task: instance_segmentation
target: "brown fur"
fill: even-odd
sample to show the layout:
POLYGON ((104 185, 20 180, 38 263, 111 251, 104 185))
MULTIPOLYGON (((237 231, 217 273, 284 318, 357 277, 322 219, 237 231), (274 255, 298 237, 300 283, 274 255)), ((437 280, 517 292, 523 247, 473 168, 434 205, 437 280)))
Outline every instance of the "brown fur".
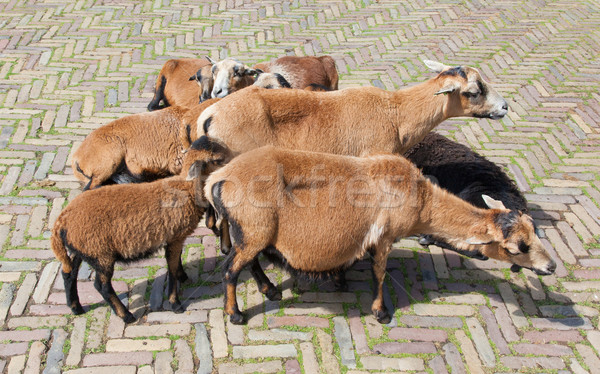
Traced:
POLYGON ((207 175, 229 159, 230 155, 224 147, 216 148, 206 147, 193 149, 186 154, 182 175, 149 183, 116 185, 85 192, 75 198, 60 214, 52 230, 51 247, 61 264, 68 304, 76 315, 83 312, 77 293, 77 271, 82 259, 87 262, 97 271, 96 288, 119 316, 128 323, 136 319, 119 300, 111 285, 115 261, 132 261, 152 254, 164 246, 169 270, 169 300, 176 311, 182 310, 177 293, 176 279, 182 281, 187 278, 181 266, 181 254, 184 240, 197 226, 206 206, 202 188, 207 175))
POLYGON ((488 85, 483 81, 475 69, 465 67, 466 77, 442 73, 422 84, 392 92, 385 91, 374 87, 353 88, 328 92, 317 92, 306 90, 292 90, 270 91, 250 87, 235 93, 205 111, 198 119, 197 128, 198 134, 202 134, 205 121, 211 118, 211 125, 206 135, 219 139, 229 146, 237 154, 265 145, 273 145, 289 148, 350 155, 359 155, 379 151, 401 154, 420 141, 436 126, 446 119, 459 116, 492 116, 497 119, 506 113, 506 102, 488 85), (466 97, 477 85, 478 80, 487 92, 474 98, 466 97), (454 90, 446 94, 436 94, 442 90, 454 90))
POLYGON ((190 77, 194 75, 204 67, 212 64, 206 59, 181 58, 168 60, 161 69, 157 78, 155 86, 155 94, 151 102, 147 107, 150 111, 170 106, 179 106, 188 107, 199 103, 202 92, 202 88, 194 81, 190 81, 190 77), (163 103, 162 107, 160 104, 161 100, 163 103))
POLYGON ((477 208, 431 183, 406 159, 391 155, 380 155, 362 158, 289 150, 268 146, 239 155, 227 165, 210 175, 205 186, 205 194, 219 215, 228 219, 234 229, 235 244, 229 258, 225 280, 227 287, 225 309, 235 324, 242 321, 235 299, 235 283, 240 271, 263 250, 278 252, 291 268, 305 272, 323 272, 348 267, 368 250, 373 254, 373 265, 377 283, 372 309, 380 322, 389 321, 389 315, 383 304, 382 287, 387 257, 396 238, 420 234, 434 235, 461 249, 471 247, 476 242, 497 244, 497 253, 488 256, 515 262, 536 253, 534 270, 548 274, 554 271, 555 264, 545 251, 528 217, 519 215, 511 223, 511 232, 505 239, 503 231, 506 227, 498 220, 511 212, 505 209, 485 209, 477 208), (529 253, 514 252, 520 240, 529 246, 529 253))
POLYGON ((321 85, 332 90, 338 90, 338 73, 335 64, 335 62, 331 56, 322 56, 318 57, 312 56, 305 56, 301 57, 295 56, 284 56, 269 62, 260 63, 253 66, 254 69, 259 69, 265 72, 278 73, 282 75, 290 84, 292 88, 303 89, 313 84, 321 85))
POLYGON ((145 181, 180 173, 183 146, 179 143, 181 122, 188 110, 181 107, 170 107, 163 110, 147 113, 142 113, 125 116, 97 129, 90 133, 75 152, 72 159, 73 172, 78 179, 87 184, 86 188, 92 189, 100 186, 119 174, 127 174, 132 180, 145 181))

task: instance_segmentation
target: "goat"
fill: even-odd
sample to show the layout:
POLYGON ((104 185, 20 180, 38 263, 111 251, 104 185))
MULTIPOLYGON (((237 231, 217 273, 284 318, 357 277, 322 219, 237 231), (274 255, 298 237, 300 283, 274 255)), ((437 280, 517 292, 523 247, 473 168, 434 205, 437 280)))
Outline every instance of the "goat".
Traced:
POLYGON ((181 123, 188 109, 181 107, 170 107, 159 111, 129 115, 113 121, 91 132, 85 139, 74 153, 72 159, 73 174, 86 185, 83 190, 91 189, 114 182, 119 183, 126 183, 148 181, 180 173, 184 146, 179 143, 181 123))
POLYGON ((284 77, 289 84, 291 88, 298 88, 302 89, 312 84, 320 85, 334 90, 338 89, 338 75, 333 58, 326 56, 317 57, 311 56, 298 57, 294 56, 284 56, 273 61, 254 65, 252 68, 234 59, 229 58, 218 62, 213 62, 213 83, 212 98, 222 98, 230 94, 253 84, 254 77, 261 72, 276 73, 284 77))
MULTIPOLYGON (((432 131, 423 140, 404 154, 406 158, 418 167, 426 176, 434 178, 434 183, 472 204, 481 208, 490 208, 481 195, 486 195, 500 201, 511 211, 517 211, 524 214, 528 213, 526 200, 515 184, 499 166, 465 146, 432 131)), ((428 236, 422 236, 419 241, 424 246, 433 244, 453 250, 457 250, 447 244, 428 236)), ((473 253, 459 252, 468 256, 483 259, 487 258, 482 254, 491 250, 484 248, 473 253)), ((518 271, 519 267, 515 265, 512 271, 518 271)))
POLYGON ((233 324, 243 323, 243 318, 236 303, 236 284, 240 271, 261 253, 284 262, 290 268, 300 272, 315 274, 345 269, 369 251, 373 258, 373 269, 376 282, 372 310, 379 323, 389 323, 390 315, 383 304, 382 289, 387 259, 395 238, 419 234, 430 234, 462 249, 482 244, 495 244, 498 251, 489 256, 530 267, 539 274, 551 274, 556 266, 537 237, 530 217, 504 208, 501 203, 489 198, 495 209, 480 209, 434 185, 409 161, 395 155, 374 155, 365 158, 292 150, 267 146, 240 155, 208 177, 203 192, 219 217, 229 220, 235 244, 226 261, 224 276, 225 310, 233 324))
MULTIPOLYGON (((273 145, 287 148, 356 156, 373 152, 383 152, 401 154, 423 139, 431 130, 445 119, 460 116, 486 117, 496 119, 503 117, 508 111, 507 103, 490 85, 484 82, 476 69, 468 67, 450 67, 435 61, 425 61, 426 65, 439 75, 423 83, 393 92, 389 92, 373 87, 351 88, 338 91, 318 92, 313 89, 272 92, 251 87, 233 94, 208 108, 197 119, 197 133, 222 140, 236 155, 264 145, 273 145)), ((225 236, 222 248, 227 251, 231 245, 225 236)))
MULTIPOLYGON (((207 108, 221 99, 217 98, 214 98, 212 99, 208 99, 199 104, 192 107, 184 114, 182 122, 182 128, 180 132, 182 145, 186 149, 198 136, 197 128, 195 125, 200 114, 207 108)), ((289 84, 284 77, 277 73, 270 73, 258 72, 257 77, 252 86, 261 87, 267 89, 291 88, 289 84)))
POLYGON ((162 67, 156 80, 154 96, 148 106, 148 110, 151 111, 171 106, 191 106, 200 102, 202 96, 205 100, 212 89, 210 80, 205 80, 212 78, 212 74, 207 74, 210 70, 211 62, 206 59, 202 59, 182 58, 184 59, 170 59, 162 67), (197 83, 191 82, 190 76, 194 76, 195 81, 199 71, 204 71, 201 77, 207 76, 201 83, 208 83, 200 92, 197 83), (209 70, 202 70, 208 66, 209 70), (162 107, 160 104, 161 100, 163 103, 162 107))
POLYGON ((259 63, 253 66, 254 69, 259 69, 265 72, 278 73, 282 75, 290 84, 291 88, 304 89, 312 84, 324 86, 331 90, 338 90, 338 73, 336 68, 334 59, 330 56, 322 56, 318 57, 312 56, 305 56, 301 57, 295 56, 284 56, 269 62, 259 63))
POLYGON ((191 148, 184 159, 181 175, 149 183, 116 185, 84 192, 71 201, 59 216, 52 230, 51 247, 56 257, 62 264, 62 274, 65 286, 66 302, 74 314, 80 314, 84 312, 79 300, 77 289, 77 273, 82 260, 86 261, 96 272, 95 286, 117 315, 127 323, 133 322, 135 318, 120 301, 111 284, 115 261, 131 262, 151 255, 164 246, 168 269, 168 299, 175 311, 183 311, 177 292, 177 280, 184 282, 187 277, 181 265, 181 255, 184 240, 196 227, 207 206, 202 189, 206 176, 216 168, 228 161, 231 156, 226 148, 202 136, 191 148))
POLYGON ((483 81, 477 70, 469 67, 449 67, 437 62, 427 61, 427 65, 439 74, 426 82, 415 86, 391 92, 372 87, 349 88, 337 91, 319 92, 304 90, 285 90, 277 92, 250 87, 235 93, 215 104, 202 113, 197 122, 197 132, 221 140, 237 154, 265 145, 274 145, 292 149, 300 149, 338 154, 355 155, 377 151, 401 154, 423 139, 431 130, 445 119, 460 116, 485 117, 495 119, 503 118, 508 109, 506 101, 489 85, 483 81))

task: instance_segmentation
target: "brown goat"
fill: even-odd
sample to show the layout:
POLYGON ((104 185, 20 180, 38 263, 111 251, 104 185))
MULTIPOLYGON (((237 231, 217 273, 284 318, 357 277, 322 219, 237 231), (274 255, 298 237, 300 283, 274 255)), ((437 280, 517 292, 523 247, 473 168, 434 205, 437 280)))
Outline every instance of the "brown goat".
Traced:
POLYGON ((259 63, 253 66, 254 69, 259 69, 265 72, 278 73, 282 75, 290 84, 291 88, 304 89, 312 84, 324 86, 332 90, 338 90, 338 73, 336 68, 334 59, 330 56, 322 56, 318 57, 312 56, 305 56, 301 57, 295 56, 284 56, 269 62, 259 63))
POLYGON ((188 109, 181 107, 170 107, 159 111, 129 115, 111 122, 95 130, 88 135, 73 155, 72 166, 74 174, 78 179, 87 184, 83 190, 93 189, 107 183, 115 182, 120 183, 148 181, 180 173, 184 146, 179 143, 181 123, 188 109))
POLYGON ((187 278, 181 265, 181 256, 184 239, 196 228, 207 205, 203 193, 203 185, 207 175, 229 160, 232 154, 224 147, 202 136, 186 154, 182 175, 148 183, 116 185, 85 192, 76 197, 60 214, 52 230, 51 243, 53 252, 62 265, 62 274, 65 285, 67 304, 76 315, 84 312, 77 293, 77 273, 82 260, 86 261, 96 272, 95 286, 117 315, 127 323, 133 322, 135 318, 120 301, 111 284, 115 261, 130 262, 151 255, 164 246, 168 267, 168 297, 174 311, 183 311, 177 292, 177 280, 183 282, 187 278))
POLYGON ((280 74, 289 83, 291 88, 298 88, 302 89, 312 84, 321 85, 334 90, 338 89, 338 75, 333 58, 326 56, 317 57, 311 56, 300 57, 294 56, 284 56, 273 61, 257 64, 252 68, 234 59, 229 58, 218 62, 213 62, 213 83, 212 98, 222 98, 245 87, 252 85, 255 78, 260 72, 280 74))
POLYGON ((492 87, 483 81, 476 69, 465 67, 451 68, 439 63, 427 62, 428 66, 439 73, 436 77, 412 87, 390 92, 373 87, 352 88, 328 92, 318 92, 306 90, 288 90, 276 91, 262 90, 252 87, 236 92, 207 109, 198 119, 197 128, 198 134, 204 134, 222 141, 237 154, 265 145, 349 155, 358 155, 374 152, 387 152, 401 154, 420 141, 436 126, 445 119, 461 116, 484 117, 495 119, 503 117, 507 112, 507 103, 492 87))
POLYGON ((388 256, 395 238, 421 234, 430 234, 460 249, 466 249, 484 243, 497 245, 497 252, 488 256, 522 264, 528 259, 538 274, 551 274, 556 266, 535 234, 533 223, 529 217, 502 208, 485 210, 475 207, 429 182, 409 160, 393 155, 379 155, 363 158, 290 150, 268 146, 242 154, 210 175, 205 184, 205 195, 219 216, 230 221, 235 244, 226 262, 224 281, 225 293, 225 310, 232 323, 242 323, 243 319, 236 302, 236 284, 239 273, 261 253, 280 259, 292 269, 306 273, 332 272, 346 268, 369 251, 373 258, 373 269, 376 281, 372 310, 379 322, 388 323, 391 318, 383 303, 382 288, 388 256))
POLYGON ((201 101, 201 97, 205 97, 212 89, 210 86, 210 79, 208 86, 200 88, 196 82, 192 82, 191 76, 197 77, 197 72, 204 71, 201 76, 208 79, 212 76, 206 73, 210 70, 201 70, 205 67, 210 67, 211 62, 205 59, 182 58, 184 59, 170 59, 162 67, 156 80, 154 97, 148 106, 148 110, 151 111, 171 106, 179 106, 188 107, 197 104, 201 101), (162 107, 160 104, 161 100, 163 103, 162 107))

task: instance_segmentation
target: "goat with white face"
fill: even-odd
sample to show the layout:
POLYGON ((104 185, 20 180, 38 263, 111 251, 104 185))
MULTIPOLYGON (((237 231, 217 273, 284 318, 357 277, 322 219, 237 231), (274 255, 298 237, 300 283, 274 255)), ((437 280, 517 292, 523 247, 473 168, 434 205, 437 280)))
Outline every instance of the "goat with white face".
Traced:
POLYGON ((217 62, 210 60, 213 63, 212 70, 213 81, 212 98, 222 98, 236 91, 249 86, 253 84, 255 80, 256 70, 251 68, 239 61, 231 58, 228 58, 217 62))

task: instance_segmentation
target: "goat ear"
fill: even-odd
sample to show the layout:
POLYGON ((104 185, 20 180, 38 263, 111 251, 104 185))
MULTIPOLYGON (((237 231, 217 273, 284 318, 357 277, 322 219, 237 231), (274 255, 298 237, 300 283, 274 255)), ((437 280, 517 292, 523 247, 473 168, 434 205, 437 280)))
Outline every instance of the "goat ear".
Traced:
POLYGON ((444 87, 435 93, 433 94, 435 95, 446 94, 451 93, 455 91, 459 88, 459 86, 455 84, 451 84, 444 87))
POLYGON ((254 69, 256 73, 257 77, 258 76, 264 73, 264 71, 260 69, 254 69))
POLYGON ((193 180, 193 179, 197 178, 204 173, 206 167, 206 163, 198 160, 193 163, 190 168, 187 175, 186 180, 187 181, 193 180))
POLYGON ((467 239, 464 242, 470 245, 483 245, 491 243, 493 241, 484 241, 475 237, 471 237, 467 239))
POLYGON ((449 68, 450 67, 440 62, 429 60, 423 60, 424 64, 431 70, 436 73, 439 73, 449 68))
POLYGON ((207 55, 205 57, 210 63, 214 65, 216 62, 207 55))
POLYGON ((196 81, 200 81, 202 76, 201 73, 201 69, 197 71, 196 74, 192 75, 189 79, 189 81, 196 80, 196 81))
POLYGON ((244 75, 248 76, 257 75, 259 74, 256 69, 251 69, 253 68, 246 67, 246 70, 244 71, 244 75))
POLYGON ((482 193, 482 198, 486 204, 490 209, 501 209, 506 210, 506 208, 502 202, 503 201, 493 199, 493 198, 487 195, 483 194, 482 193))

